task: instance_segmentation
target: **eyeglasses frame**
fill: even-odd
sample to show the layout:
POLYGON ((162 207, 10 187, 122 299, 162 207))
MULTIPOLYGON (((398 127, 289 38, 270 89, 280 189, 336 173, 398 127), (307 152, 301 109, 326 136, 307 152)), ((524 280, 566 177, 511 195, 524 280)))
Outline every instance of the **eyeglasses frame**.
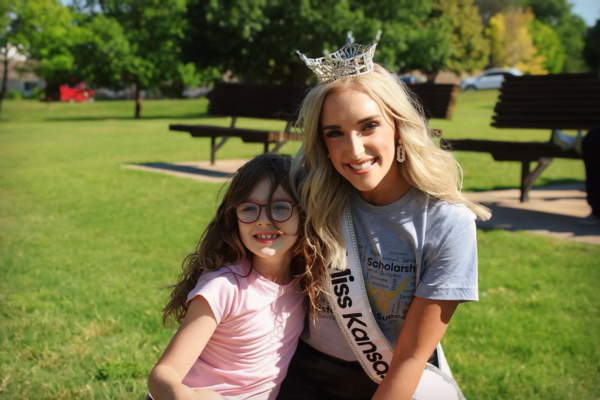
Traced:
POLYGON ((269 204, 261 204, 255 203, 251 201, 243 201, 233 205, 231 208, 235 209, 239 206, 243 204, 253 204, 259 207, 259 212, 257 216, 253 221, 247 222, 241 220, 238 215, 236 209, 236 217, 239 222, 246 224, 251 224, 257 221, 260 217, 262 213, 263 207, 265 208, 271 204, 281 202, 290 204, 292 207, 292 211, 287 219, 280 221, 274 219, 272 220, 278 223, 283 223, 288 221, 293 215, 294 207, 299 205, 297 202, 284 200, 276 200, 278 201, 273 201, 269 204))

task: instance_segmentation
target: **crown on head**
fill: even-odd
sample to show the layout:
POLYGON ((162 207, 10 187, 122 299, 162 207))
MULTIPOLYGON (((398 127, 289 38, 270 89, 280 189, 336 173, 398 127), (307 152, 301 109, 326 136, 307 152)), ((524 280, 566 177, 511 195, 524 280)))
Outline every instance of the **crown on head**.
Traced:
POLYGON ((367 45, 355 44, 351 31, 348 31, 347 42, 348 43, 334 53, 328 54, 321 58, 313 59, 307 57, 298 50, 296 52, 305 63, 317 76, 319 83, 324 83, 336 80, 341 78, 357 76, 367 74, 374 68, 373 59, 377 44, 383 31, 379 30, 372 45, 367 45))

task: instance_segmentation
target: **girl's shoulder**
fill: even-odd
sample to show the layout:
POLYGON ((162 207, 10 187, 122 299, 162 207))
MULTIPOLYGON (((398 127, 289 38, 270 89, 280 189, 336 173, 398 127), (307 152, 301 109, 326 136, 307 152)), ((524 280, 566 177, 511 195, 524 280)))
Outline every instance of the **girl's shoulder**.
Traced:
POLYGON ((194 298, 199 295, 203 296, 209 303, 213 311, 219 322, 222 315, 227 315, 237 307, 241 297, 241 293, 246 290, 249 285, 248 280, 250 269, 247 262, 232 264, 227 264, 215 270, 204 271, 198 280, 194 288, 188 293, 187 300, 187 305, 194 298))
POLYGON ((199 278, 199 282, 217 280, 227 281, 233 284, 238 284, 247 278, 250 272, 250 266, 247 260, 236 263, 226 264, 215 270, 205 270, 199 278))

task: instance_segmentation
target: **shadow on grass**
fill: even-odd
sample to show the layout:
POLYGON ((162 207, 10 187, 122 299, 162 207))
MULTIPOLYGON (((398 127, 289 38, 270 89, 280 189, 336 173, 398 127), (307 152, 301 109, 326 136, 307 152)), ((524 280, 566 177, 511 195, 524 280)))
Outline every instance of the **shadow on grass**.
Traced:
POLYGON ((491 209, 492 217, 489 221, 477 221, 477 227, 485 231, 498 229, 512 231, 526 231, 545 234, 561 238, 578 239, 584 242, 594 244, 600 244, 600 226, 584 226, 578 225, 578 217, 547 212, 512 208, 510 207, 505 207, 493 202, 482 203, 491 209))
POLYGON ((138 167, 142 169, 155 170, 158 172, 188 174, 192 175, 226 179, 230 177, 232 173, 225 171, 213 170, 187 165, 165 163, 163 162, 146 162, 144 163, 131 163, 125 165, 138 167))
MULTIPOLYGON (((553 191, 554 190, 572 190, 574 185, 580 185, 586 182, 578 179, 569 178, 555 179, 548 179, 542 178, 537 185, 532 188, 532 190, 551 187, 553 191)), ((520 186, 496 185, 498 186, 480 188, 482 187, 469 187, 467 188, 469 192, 480 192, 502 190, 520 189, 520 186)))
POLYGON ((167 120, 190 119, 199 119, 216 118, 205 113, 193 113, 195 114, 173 115, 161 115, 143 116, 140 118, 136 118, 132 116, 89 116, 57 117, 44 118, 44 121, 51 122, 82 121, 93 121, 116 120, 139 120, 137 121, 163 119, 167 120))

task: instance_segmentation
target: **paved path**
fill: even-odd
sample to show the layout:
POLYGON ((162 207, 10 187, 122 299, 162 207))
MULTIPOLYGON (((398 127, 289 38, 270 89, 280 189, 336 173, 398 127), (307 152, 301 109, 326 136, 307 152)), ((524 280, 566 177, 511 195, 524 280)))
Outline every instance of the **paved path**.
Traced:
POLYGON ((589 215, 591 210, 586 200, 586 195, 583 183, 540 188, 536 188, 530 191, 530 200, 524 204, 519 202, 520 191, 516 189, 471 193, 466 194, 470 199, 490 207, 492 211, 492 218, 488 221, 479 221, 478 226, 483 229, 495 229, 520 230, 588 243, 600 245, 600 226, 586 227, 577 224, 578 219, 589 215))
MULTIPOLYGON (((575 184, 534 189, 530 191, 530 200, 526 203, 519 203, 519 190, 515 189, 471 193, 467 193, 468 197, 491 208, 493 216, 490 221, 479 221, 478 226, 483 229, 496 229, 519 230, 587 243, 600 245, 600 226, 586 227, 577 225, 577 219, 589 215, 590 209, 585 199, 584 184, 575 184)), ((213 167, 208 161, 200 162, 184 162, 172 164, 163 163, 129 164, 124 167, 174 175, 180 177, 208 182, 223 182, 248 160, 217 160, 213 167)))

